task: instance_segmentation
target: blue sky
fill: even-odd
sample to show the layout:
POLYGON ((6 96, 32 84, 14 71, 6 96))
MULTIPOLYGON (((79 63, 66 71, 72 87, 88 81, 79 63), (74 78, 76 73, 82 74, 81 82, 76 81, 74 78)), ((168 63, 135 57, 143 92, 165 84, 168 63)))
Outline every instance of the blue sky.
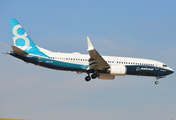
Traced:
MULTIPOLYGON (((119 56, 145 58, 157 60, 165 63, 176 71, 176 57, 175 53, 176 49, 176 6, 175 8, 176 1, 172 0, 163 1, 151 0, 146 1, 138 0, 116 0, 112 0, 108 1, 104 0, 94 0, 84 1, 78 0, 70 1, 72 0, 61 1, 57 0, 51 1, 33 0, 27 1, 17 0, 9 1, 1 0, 0 3, 0 52, 3 53, 12 49, 10 47, 13 43, 8 18, 16 18, 20 23, 35 43, 39 46, 53 51, 66 52, 78 52, 88 54, 86 37, 89 36, 95 48, 103 55, 119 56)), ((75 119, 94 120, 100 119, 103 120, 126 119, 137 120, 141 119, 146 120, 154 120, 158 119, 163 120, 176 120, 176 78, 175 74, 170 75, 163 79, 160 79, 158 85, 154 84, 155 78, 149 77, 125 76, 116 76, 115 80, 111 81, 100 80, 96 79, 89 82, 85 82, 84 78, 87 74, 76 75, 67 72, 52 70, 24 63, 24 62, 8 55, 0 54, 1 61, 0 64, 0 118, 15 118, 37 120, 47 120, 58 119, 71 120, 75 119)))

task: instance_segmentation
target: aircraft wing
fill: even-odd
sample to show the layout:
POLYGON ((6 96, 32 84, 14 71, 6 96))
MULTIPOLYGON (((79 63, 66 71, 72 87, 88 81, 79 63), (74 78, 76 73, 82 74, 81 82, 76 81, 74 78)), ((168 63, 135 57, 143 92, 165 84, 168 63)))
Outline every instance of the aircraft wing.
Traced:
POLYGON ((98 70, 96 69, 100 70, 104 70, 110 68, 109 64, 105 61, 101 55, 95 50, 97 49, 94 49, 94 48, 89 38, 90 37, 87 37, 88 47, 88 51, 90 56, 89 63, 89 68, 88 66, 87 70, 93 70, 91 69, 98 70))

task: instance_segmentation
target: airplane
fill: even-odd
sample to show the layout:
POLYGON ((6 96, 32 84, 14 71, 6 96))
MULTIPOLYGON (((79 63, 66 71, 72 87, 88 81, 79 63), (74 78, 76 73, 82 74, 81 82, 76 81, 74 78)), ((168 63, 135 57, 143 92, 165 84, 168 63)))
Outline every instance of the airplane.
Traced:
POLYGON ((67 53, 53 52, 40 47, 35 44, 28 35, 19 23, 15 18, 9 18, 10 25, 14 44, 15 45, 11 46, 13 51, 11 51, 7 52, 7 54, 20 59, 24 61, 25 62, 51 69, 67 71, 72 72, 74 71, 79 74, 82 73, 87 73, 87 76, 85 78, 86 81, 91 81, 89 80, 98 78, 101 79, 112 80, 117 76, 133 75, 140 76, 147 76, 156 77, 155 85, 156 84, 160 83, 158 81, 159 78, 163 78, 168 75, 174 73, 174 70, 169 67, 165 64, 161 62, 153 60, 148 59, 136 58, 124 57, 106 56, 102 56, 93 46, 89 38, 90 37, 87 37, 88 49, 89 55, 83 54, 81 54, 77 52, 71 53, 67 53))

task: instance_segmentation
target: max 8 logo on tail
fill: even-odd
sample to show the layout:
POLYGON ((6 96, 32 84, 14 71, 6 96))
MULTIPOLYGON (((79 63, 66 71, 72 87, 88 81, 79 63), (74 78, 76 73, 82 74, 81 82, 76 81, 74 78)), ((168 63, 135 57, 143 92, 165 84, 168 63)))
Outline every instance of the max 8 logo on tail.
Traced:
POLYGON ((28 47, 29 47, 29 43, 30 44, 28 37, 27 39, 27 34, 20 25, 16 25, 17 26, 14 26, 13 30, 13 34, 16 36, 13 37, 14 45, 16 46, 20 46, 25 47, 23 46, 28 47))

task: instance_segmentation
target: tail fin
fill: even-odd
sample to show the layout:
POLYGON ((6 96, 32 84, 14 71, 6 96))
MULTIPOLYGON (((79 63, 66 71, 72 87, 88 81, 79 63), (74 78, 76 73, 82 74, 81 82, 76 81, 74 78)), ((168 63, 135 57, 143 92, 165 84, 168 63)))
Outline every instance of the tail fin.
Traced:
POLYGON ((10 25, 13 38, 14 45, 26 52, 29 53, 42 56, 47 57, 47 55, 46 55, 39 50, 31 39, 19 23, 15 18, 9 18, 10 25))

